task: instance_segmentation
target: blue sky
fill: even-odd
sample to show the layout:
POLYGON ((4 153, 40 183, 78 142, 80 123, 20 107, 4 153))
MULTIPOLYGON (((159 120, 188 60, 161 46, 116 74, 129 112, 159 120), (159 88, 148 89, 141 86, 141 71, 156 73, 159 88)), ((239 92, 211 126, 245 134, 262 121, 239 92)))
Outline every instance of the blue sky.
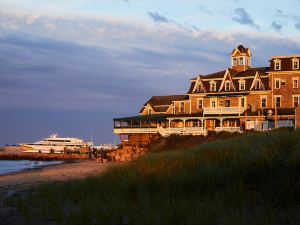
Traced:
POLYGON ((253 51, 253 66, 267 66, 271 55, 300 54, 300 16, 299 12, 300 0, 276 1, 257 1, 235 0, 213 1, 157 1, 115 0, 111 1, 63 0, 42 1, 38 0, 1 0, 0 5, 0 117, 1 127, 0 144, 10 144, 37 140, 55 131, 64 136, 76 136, 88 139, 92 132, 96 143, 113 142, 112 125, 112 118, 137 114, 141 105, 152 95, 183 94, 188 90, 189 79, 199 74, 205 74, 223 69, 229 66, 229 54, 234 47, 242 43, 253 51))

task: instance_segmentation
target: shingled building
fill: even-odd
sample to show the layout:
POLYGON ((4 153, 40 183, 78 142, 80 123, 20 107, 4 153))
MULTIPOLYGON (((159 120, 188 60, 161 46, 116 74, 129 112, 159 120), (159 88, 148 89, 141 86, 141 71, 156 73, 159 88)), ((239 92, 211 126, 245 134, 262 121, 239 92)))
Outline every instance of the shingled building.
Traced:
POLYGON ((300 128, 300 90, 299 86, 300 72, 300 55, 280 56, 275 56, 271 58, 269 67, 263 67, 255 68, 251 66, 251 50, 240 45, 233 50, 230 56, 231 67, 219 72, 205 75, 199 75, 191 80, 191 84, 188 92, 184 95, 160 96, 154 96, 143 105, 138 116, 114 119, 114 133, 120 135, 124 145, 128 143, 132 145, 143 145, 149 143, 151 139, 160 135, 167 136, 172 134, 193 135, 206 135, 208 131, 215 131, 242 132, 246 130, 267 130, 282 127, 289 127, 300 128))

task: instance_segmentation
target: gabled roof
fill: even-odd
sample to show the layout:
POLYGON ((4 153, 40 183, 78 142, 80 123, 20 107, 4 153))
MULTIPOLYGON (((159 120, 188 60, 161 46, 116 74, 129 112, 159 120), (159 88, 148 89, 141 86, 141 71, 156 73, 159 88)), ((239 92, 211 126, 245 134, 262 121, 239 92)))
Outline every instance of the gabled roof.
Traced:
POLYGON ((256 74, 256 72, 258 72, 262 75, 267 75, 266 71, 267 72, 269 71, 269 67, 258 67, 256 68, 249 68, 244 71, 241 71, 233 75, 234 78, 239 77, 244 77, 253 76, 253 78, 256 74))
POLYGON ((246 53, 247 55, 249 52, 249 48, 245 48, 243 45, 239 45, 237 48, 233 49, 232 53, 230 54, 233 55, 236 51, 237 50, 242 54, 246 53))

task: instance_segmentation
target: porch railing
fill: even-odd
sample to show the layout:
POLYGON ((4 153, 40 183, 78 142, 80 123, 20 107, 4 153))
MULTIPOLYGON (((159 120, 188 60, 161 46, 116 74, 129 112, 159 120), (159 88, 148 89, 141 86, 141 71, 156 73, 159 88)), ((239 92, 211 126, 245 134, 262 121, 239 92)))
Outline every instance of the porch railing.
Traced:
POLYGON ((214 131, 215 130, 217 132, 224 131, 229 132, 233 132, 231 133, 236 132, 241 132, 241 131, 240 127, 215 127, 214 131))
POLYGON ((241 107, 204 107, 203 110, 203 114, 239 114, 243 113, 246 109, 247 108, 241 107))

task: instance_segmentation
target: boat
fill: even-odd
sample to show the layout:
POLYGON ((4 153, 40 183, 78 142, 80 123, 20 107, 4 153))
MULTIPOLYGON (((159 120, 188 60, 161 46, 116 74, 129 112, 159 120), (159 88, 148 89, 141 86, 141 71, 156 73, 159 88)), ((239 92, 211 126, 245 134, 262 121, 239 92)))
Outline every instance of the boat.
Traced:
POLYGON ((18 145, 25 149, 23 152, 32 153, 63 153, 66 151, 76 151, 81 149, 82 148, 89 147, 93 146, 93 142, 87 142, 83 140, 78 138, 68 137, 59 137, 57 133, 55 133, 46 138, 45 138, 40 141, 39 141, 32 143, 23 143, 18 145))

